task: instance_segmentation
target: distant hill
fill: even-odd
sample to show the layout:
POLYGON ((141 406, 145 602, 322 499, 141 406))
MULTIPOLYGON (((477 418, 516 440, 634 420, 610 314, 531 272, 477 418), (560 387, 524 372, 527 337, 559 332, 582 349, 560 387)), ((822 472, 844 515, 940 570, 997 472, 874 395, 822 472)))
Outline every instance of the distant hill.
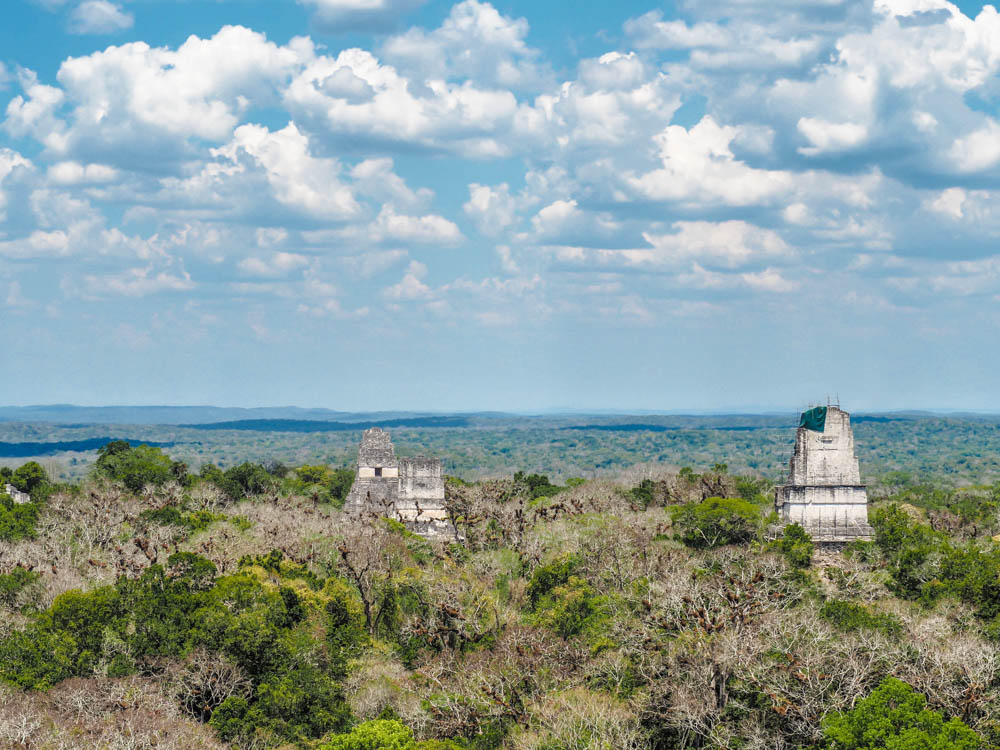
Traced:
POLYGON ((285 420, 362 421, 369 419, 385 419, 423 417, 428 413, 410 412, 348 412, 319 408, 283 407, 263 407, 255 408, 200 406, 81 406, 58 404, 17 407, 0 407, 0 422, 42 422, 68 425, 99 424, 152 424, 175 425, 245 420, 285 420))

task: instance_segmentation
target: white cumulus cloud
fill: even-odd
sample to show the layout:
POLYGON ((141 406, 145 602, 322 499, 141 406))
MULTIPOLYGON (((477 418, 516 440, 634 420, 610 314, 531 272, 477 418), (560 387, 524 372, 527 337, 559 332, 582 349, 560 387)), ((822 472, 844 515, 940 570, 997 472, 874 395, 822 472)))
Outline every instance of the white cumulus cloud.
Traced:
POLYGON ((124 12, 120 6, 106 0, 85 0, 74 9, 69 18, 69 28, 71 32, 78 34, 106 34, 124 30, 133 27, 134 19, 131 14, 124 12))

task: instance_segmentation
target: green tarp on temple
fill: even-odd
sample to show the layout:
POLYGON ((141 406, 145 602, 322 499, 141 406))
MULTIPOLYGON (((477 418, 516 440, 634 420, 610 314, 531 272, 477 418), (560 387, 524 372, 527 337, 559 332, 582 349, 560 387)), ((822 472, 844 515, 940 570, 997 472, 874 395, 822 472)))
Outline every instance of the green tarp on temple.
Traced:
POLYGON ((813 431, 820 432, 824 432, 827 413, 827 407, 815 407, 802 413, 800 420, 799 426, 813 431))

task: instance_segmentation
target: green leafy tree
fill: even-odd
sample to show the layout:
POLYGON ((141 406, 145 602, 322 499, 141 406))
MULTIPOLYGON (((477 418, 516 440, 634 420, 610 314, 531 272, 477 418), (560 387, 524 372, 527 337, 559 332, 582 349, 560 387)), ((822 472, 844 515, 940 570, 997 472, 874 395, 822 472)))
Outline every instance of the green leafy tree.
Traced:
POLYGON ((332 472, 329 466, 323 465, 302 465, 294 471, 299 479, 307 484, 325 484, 331 477, 332 472))
POLYGON ((538 605, 534 621, 541 626, 549 628, 565 639, 580 633, 586 628, 592 631, 595 623, 603 622, 602 609, 605 599, 597 595, 591 586, 584 580, 572 575, 565 584, 553 588, 538 605))
POLYGON ((274 478, 263 465, 246 462, 225 471, 221 487, 232 499, 237 500, 245 499, 253 496, 265 494, 273 490, 275 486, 274 478))
POLYGON ((351 469, 341 468, 333 471, 332 476, 327 484, 330 494, 331 500, 335 506, 342 507, 353 484, 355 476, 355 472, 351 469))
POLYGON ((0 493, 0 541, 11 542, 34 537, 39 508, 36 503, 15 504, 5 493, 0 493))
POLYGON ((580 558, 575 555, 568 555, 558 559, 551 563, 536 567, 528 584, 527 591, 532 607, 537 606, 538 602, 553 589, 567 583, 570 577, 580 564, 580 558))
POLYGON ((31 494, 48 482, 48 477, 44 468, 36 462, 32 461, 25 464, 13 471, 9 481, 18 490, 31 494))
POLYGON ((30 571, 23 567, 17 566, 8 573, 0 575, 0 605, 10 607, 14 606, 19 594, 40 579, 40 572, 30 571))
POLYGON ((99 456, 95 464, 97 473, 115 481, 120 481, 131 491, 138 492, 148 485, 161 485, 176 478, 173 468, 175 463, 158 448, 146 445, 141 445, 133 448, 126 441, 112 441, 99 451, 99 456))
POLYGON ((814 546, 811 537, 800 524, 795 523, 784 527, 782 538, 776 542, 776 548, 793 568, 802 569, 810 567, 814 546))
POLYGON ((552 484, 548 476, 537 474, 528 474, 520 471, 515 473, 514 479, 515 483, 525 485, 532 500, 543 496, 550 497, 566 489, 566 488, 552 484))
POLYGON ((925 525, 911 521, 906 512, 897 504, 893 503, 886 507, 877 509, 871 515, 871 522, 875 532, 874 542, 884 556, 891 579, 890 589, 900 596, 911 599, 928 596, 931 590, 925 585, 939 577, 936 567, 937 557, 945 537, 925 525))
POLYGON ((677 537, 687 546, 697 549, 705 549, 730 544, 745 544, 754 538, 760 519, 759 508, 743 499, 712 497, 700 502, 694 502, 675 507, 671 512, 673 523, 678 530, 677 537))
POLYGON ((858 702, 853 711, 832 713, 823 721, 823 732, 827 750, 979 750, 983 739, 958 718, 946 721, 942 714, 927 708, 925 698, 906 683, 894 678, 886 678, 870 696, 858 702))
POLYGON ((412 731, 397 720, 377 719, 358 724, 350 732, 333 736, 319 746, 318 750, 417 750, 418 746, 413 737, 412 731))
POLYGON ((631 502, 639 506, 643 509, 647 508, 653 503, 656 484, 652 479, 642 479, 638 485, 627 491, 626 496, 631 502))

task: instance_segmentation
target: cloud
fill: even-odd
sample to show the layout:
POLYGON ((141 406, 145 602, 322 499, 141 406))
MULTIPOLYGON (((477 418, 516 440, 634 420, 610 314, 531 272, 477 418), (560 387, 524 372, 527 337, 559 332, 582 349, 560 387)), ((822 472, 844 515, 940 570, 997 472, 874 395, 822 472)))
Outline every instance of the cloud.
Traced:
POLYGON ((845 151, 865 142, 868 136, 868 127, 864 124, 848 122, 830 122, 816 118, 801 118, 797 124, 798 131, 808 140, 811 145, 807 147, 800 147, 799 152, 808 156, 824 155, 833 152, 845 151))
POLYGON ((349 172, 354 181, 355 189, 361 194, 382 202, 390 202, 394 205, 409 210, 421 210, 427 207, 434 196, 434 192, 427 188, 412 189, 393 171, 394 163, 391 158, 384 157, 367 159, 360 162, 349 172))
POLYGON ((965 173, 976 173, 992 168, 1000 162, 1000 123, 991 120, 987 122, 985 126, 956 139, 949 150, 949 157, 953 159, 958 170, 965 173))
POLYGON ((689 130, 677 125, 669 126, 653 138, 658 147, 662 167, 643 174, 626 176, 626 182, 636 193, 646 199, 658 201, 680 201, 737 206, 766 203, 789 191, 793 184, 792 176, 787 171, 756 169, 734 157, 731 145, 741 132, 739 127, 720 125, 708 114, 689 130))
POLYGON ((114 182, 119 176, 118 170, 102 164, 90 164, 84 165, 71 161, 64 161, 49 166, 47 173, 48 179, 54 184, 64 186, 82 184, 96 184, 114 182))
POLYGON ((786 37, 780 27, 768 26, 744 20, 738 23, 721 23, 706 21, 689 24, 682 20, 663 21, 661 11, 651 11, 643 16, 627 21, 623 28, 639 49, 682 50, 689 52, 689 64, 697 70, 729 73, 767 70, 800 69, 817 61, 826 46, 820 36, 814 33, 786 37))
POLYGON ((772 230, 764 229, 739 220, 732 220, 717 223, 703 221, 691 222, 676 222, 673 226, 674 232, 667 234, 644 233, 644 237, 653 248, 648 251, 624 251, 623 255, 631 262, 638 263, 646 262, 671 265, 691 259, 706 267, 737 268, 762 259, 793 255, 793 251, 779 235, 772 230))
POLYGON ((371 228, 377 237, 392 240, 419 243, 454 244, 464 239, 457 225, 443 217, 435 215, 413 216, 397 214, 391 206, 387 205, 382 208, 371 228))
POLYGON ((239 182, 244 175, 257 173, 263 176, 274 199, 280 203, 314 217, 333 220, 353 217, 359 214, 360 208, 350 188, 340 180, 341 165, 334 159, 318 158, 311 155, 308 138, 292 122, 275 133, 260 125, 243 125, 236 129, 232 141, 225 146, 213 150, 212 154, 229 162, 228 167, 213 163, 203 171, 197 180, 217 185, 221 182, 239 182))
POLYGON ((383 57, 397 67, 404 69, 420 83, 432 80, 471 79, 490 85, 511 89, 539 89, 551 81, 551 73, 545 65, 540 64, 540 53, 524 42, 530 26, 524 18, 512 19, 504 16, 491 4, 474 0, 465 0, 453 6, 448 16, 439 28, 431 31, 415 28, 386 40, 382 49, 383 57))
POLYGON ((4 304, 9 308, 16 310, 26 310, 35 307, 35 303, 24 296, 21 285, 18 281, 13 281, 8 284, 4 304))
POLYGON ((404 15, 423 4, 427 0, 298 0, 299 3, 313 9, 315 13, 315 19, 323 29, 330 31, 343 32, 354 30, 385 30, 396 26, 404 15))
POLYGON ((507 183, 503 183, 495 188, 471 182, 469 186, 470 200, 463 205, 463 211, 473 221, 480 232, 490 236, 495 236, 503 232, 515 222, 518 208, 518 200, 511 195, 507 183))
POLYGON ((285 104, 301 124, 338 148, 374 147, 379 150, 394 146, 419 147, 477 157, 493 157, 509 152, 505 134, 511 129, 517 110, 517 99, 510 91, 480 86, 470 81, 455 83, 439 80, 428 81, 426 86, 416 86, 392 66, 383 64, 369 51, 348 48, 334 58, 323 56, 309 63, 292 81, 284 96, 285 104), (368 86, 374 92, 366 98, 359 98, 353 90, 349 95, 326 84, 332 77, 343 78, 345 69, 368 86))
MULTIPOLYGON (((944 265, 992 258, 1000 233, 1000 120, 995 107, 1000 69, 1000 17, 988 6, 973 19, 939 0, 780 2, 780 14, 748 0, 687 4, 683 21, 657 11, 626 22, 620 42, 587 42, 594 55, 568 62, 505 5, 465 0, 437 10, 441 22, 395 32, 364 46, 330 51, 303 37, 280 44, 249 28, 227 25, 211 36, 159 48, 137 40, 64 60, 54 81, 11 65, 18 88, 7 96, 0 166, 0 256, 23 266, 59 262, 81 296, 131 298, 210 285, 222 308, 237 295, 314 315, 361 316, 370 297, 415 302, 414 315, 446 316, 483 300, 480 323, 511 324, 532 315, 612 315, 648 323, 724 309, 729 300, 804 290, 824 296, 819 280, 836 278, 863 298, 883 299, 889 287, 899 307, 908 295, 974 289, 975 270, 944 265), (430 251, 460 245, 461 255, 430 251)), ((416 2, 303 0, 323 29, 388 28, 416 2)))
POLYGON ((400 282, 385 289, 383 295, 389 299, 403 301, 427 300, 432 296, 432 290, 421 280, 427 275, 427 266, 417 261, 411 261, 406 272, 400 282))
POLYGON ((278 278, 286 276, 292 272, 308 265, 308 259, 304 256, 297 254, 285 252, 276 252, 268 258, 253 257, 244 259, 238 263, 239 269, 246 275, 264 278, 278 278))
POLYGON ((136 298, 164 292, 173 292, 186 291, 195 287, 188 273, 172 274, 166 271, 145 267, 143 268, 131 268, 118 273, 103 275, 88 274, 83 277, 80 284, 81 293, 89 297, 123 296, 136 298))
POLYGON ((65 125, 55 115, 65 99, 65 94, 61 89, 39 83, 36 75, 33 71, 22 69, 18 78, 24 94, 15 96, 8 104, 3 129, 15 137, 31 136, 48 147, 55 149, 61 148, 64 143, 63 133, 65 125))
POLYGON ((76 34, 108 34, 124 30, 132 27, 134 22, 133 16, 123 11, 120 6, 106 0, 83 0, 69 16, 69 30, 76 34))
POLYGON ((6 221, 6 207, 8 200, 6 192, 3 190, 5 181, 17 169, 29 170, 34 169, 31 161, 23 156, 18 152, 8 148, 0 148, 0 222, 6 221))
POLYGON ((279 103, 280 91, 305 60, 313 59, 313 47, 309 41, 295 38, 285 47, 269 42, 264 35, 239 26, 225 26, 208 40, 192 36, 175 50, 165 47, 153 48, 143 42, 129 43, 63 61, 58 73, 59 88, 40 84, 34 74, 21 75, 25 96, 17 96, 8 106, 4 128, 15 135, 35 137, 54 157, 86 163, 95 162, 126 168, 176 169, 176 163, 192 156, 201 140, 216 144, 228 141, 249 106, 265 107, 279 103))

